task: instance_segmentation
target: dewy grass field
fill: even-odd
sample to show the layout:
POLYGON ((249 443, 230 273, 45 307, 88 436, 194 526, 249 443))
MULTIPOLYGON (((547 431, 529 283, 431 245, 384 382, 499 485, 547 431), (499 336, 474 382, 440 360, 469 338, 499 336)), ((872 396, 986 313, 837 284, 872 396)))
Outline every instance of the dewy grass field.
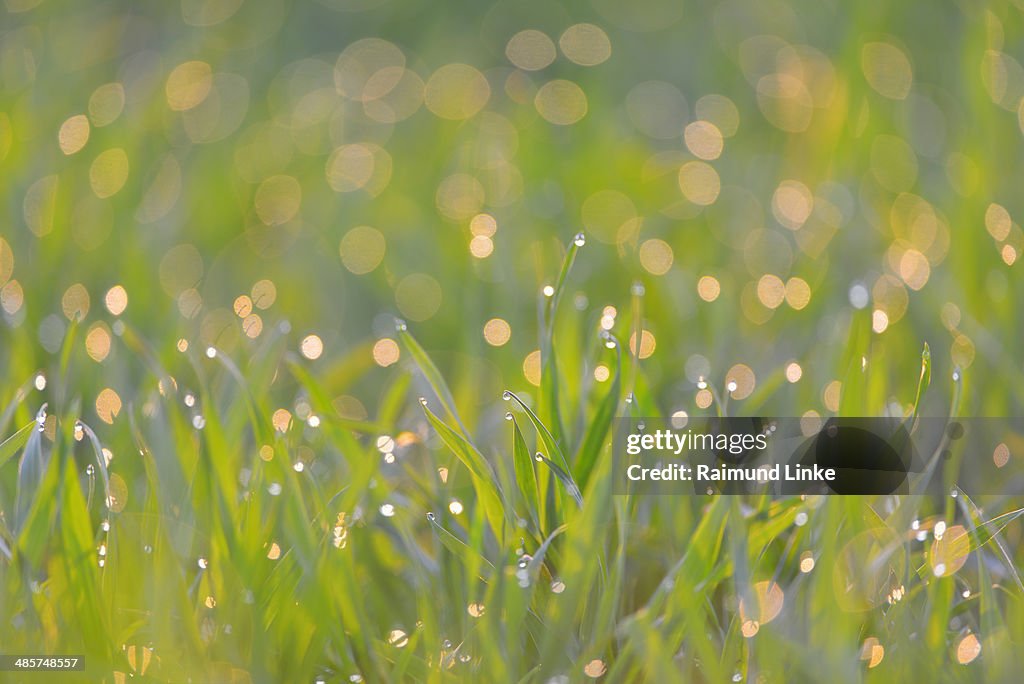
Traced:
POLYGON ((178 3, 5 0, 0 21, 0 364, 0 655, 84 656, 84 672, 0 672, 2 682, 564 682, 1017 681, 1024 661, 1021 497, 960 488, 958 470, 992 460, 1019 490, 1024 435, 1008 430, 993 450, 972 439, 947 440, 951 452, 934 473, 942 496, 613 496, 612 428, 615 417, 787 416, 1014 417, 1024 409, 1021 156, 1024 119, 1024 7, 1021 3, 619 2, 566 3, 393 0, 182 0, 178 3))

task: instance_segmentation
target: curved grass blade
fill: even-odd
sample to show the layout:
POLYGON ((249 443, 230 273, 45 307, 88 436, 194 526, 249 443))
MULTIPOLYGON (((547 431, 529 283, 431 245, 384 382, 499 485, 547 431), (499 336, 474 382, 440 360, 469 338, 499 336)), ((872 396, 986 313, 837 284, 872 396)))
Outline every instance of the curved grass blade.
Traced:
POLYGON ((494 570, 494 565, 485 557, 453 534, 440 524, 433 513, 427 512, 427 518, 435 534, 441 543, 458 558, 463 562, 464 566, 469 567, 476 565, 489 571, 486 577, 482 572, 479 577, 482 581, 488 581, 494 570))
POLYGON ((503 505, 503 498, 494 473, 490 465, 478 450, 465 438, 441 420, 430 409, 423 400, 422 407, 428 421, 449 448, 470 471, 475 491, 495 535, 500 540, 503 535, 504 522, 511 523, 508 507, 503 505))
POLYGON ((925 392, 929 387, 931 379, 931 358, 929 346, 926 341, 922 350, 921 361, 921 368, 914 405, 911 431, 913 432, 916 428, 922 399, 925 392))
POLYGON ((552 288, 550 296, 542 295, 546 301, 543 310, 540 345, 542 369, 541 376, 541 393, 549 413, 554 434, 560 437, 565 434, 561 415, 557 361, 555 357, 553 340, 555 320, 559 303, 562 297, 568 277, 580 248, 586 241, 580 232, 573 239, 565 256, 558 276, 552 288))
POLYGON ((574 459, 574 466, 575 476, 581 489, 585 489, 596 461, 604 446, 605 440, 612 423, 621 396, 621 347, 616 343, 617 360, 609 392, 601 399, 595 414, 591 419, 589 426, 574 459))
POLYGON ((524 499, 530 515, 538 529, 541 529, 541 523, 543 516, 539 491, 533 460, 530 455, 526 442, 514 416, 511 421, 513 425, 513 461, 517 487, 524 499))
POLYGON ((82 429, 90 441, 94 454, 97 466, 101 474, 104 487, 104 501, 109 501, 110 494, 109 475, 105 458, 98 438, 93 430, 86 424, 79 419, 78 424, 82 429))
POLYGON ((554 437, 544 424, 532 410, 513 392, 506 390, 503 394, 503 398, 507 400, 512 399, 525 411, 533 424, 546 450, 550 453, 558 456, 565 470, 568 471, 569 467, 564 455, 554 437))
POLYGON ((549 467, 563 485, 566 491, 573 499, 582 510, 583 506, 583 499, 579 488, 570 474, 539 452, 535 456, 535 460, 545 464, 549 467))

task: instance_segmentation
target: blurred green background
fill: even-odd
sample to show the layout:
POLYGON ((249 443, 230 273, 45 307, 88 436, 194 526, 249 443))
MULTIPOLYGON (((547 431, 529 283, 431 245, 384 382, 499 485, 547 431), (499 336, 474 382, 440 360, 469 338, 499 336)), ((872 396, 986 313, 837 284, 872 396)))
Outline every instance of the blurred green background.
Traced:
MULTIPOLYGON (((422 515, 459 500, 455 534, 495 564, 525 537, 535 550, 561 522, 582 524, 553 480, 540 476, 540 502, 517 499, 502 390, 511 389, 537 410, 580 480, 603 471, 605 433, 591 436, 607 396, 617 412, 806 415, 948 415, 951 392, 960 415, 1017 415, 1022 402, 1020 258, 1024 252, 1018 167, 1024 123, 1024 4, 1001 3, 675 2, 423 2, 416 0, 194 0, 157 4, 6 0, 0 31, 0 170, 5 213, 0 235, 1 436, 13 434, 49 401, 45 438, 15 440, 0 460, 5 640, 21 649, 86 650, 107 676, 145 675, 129 647, 166 649, 158 679, 340 677, 438 679, 466 666, 485 680, 559 676, 551 652, 610 665, 623 650, 621 680, 670 676, 678 643, 629 620, 680 553, 668 539, 700 521, 698 502, 617 503, 618 525, 635 525, 642 549, 610 574, 623 585, 583 584, 579 591, 612 596, 604 615, 576 614, 573 646, 553 629, 505 652, 486 639, 466 662, 421 641, 397 655, 383 643, 347 644, 360 623, 380 641, 386 625, 457 641, 443 610, 408 590, 451 591, 461 604, 474 599, 476 572, 460 565, 457 581, 433 565, 454 562, 422 515), (495 466, 505 509, 539 514, 520 530, 498 530, 481 508, 479 473, 463 471, 425 421, 416 400, 421 395, 495 466), (114 546, 99 525, 111 511, 133 551, 84 572, 71 540, 114 546), (374 560, 327 560, 346 515, 364 525, 374 560), (436 377, 396 331, 402 319, 440 368, 436 377), (410 515, 398 531, 361 518, 395 505, 410 515), (38 547, 81 505, 88 527, 38 547), (221 591, 258 598, 235 608, 247 617, 223 618, 221 591), (204 552, 235 568, 223 576, 194 571, 204 552), (260 570, 272 539, 290 570, 260 570), (408 600, 402 621, 383 616, 391 593, 408 600), (294 591, 306 611, 283 622, 276 617, 294 591), (582 244, 563 283, 558 271, 577 233, 582 244), (627 352, 620 365, 598 334, 615 334, 627 352), (486 675, 491 660, 509 661, 522 646, 522 664, 486 675), (149 562, 153 535, 166 535, 167 555, 149 562), (931 386, 917 399, 924 343, 931 386), (333 592, 364 591, 367 604, 350 605, 333 592), (54 494, 53 510, 29 503, 38 492, 54 494), (645 656, 622 647, 634 638, 651 646, 645 656), (284 495, 307 499, 293 510, 276 502, 284 495), (150 598, 167 581, 181 590, 150 598), (320 628, 340 612, 342 628, 320 628)), ((725 505, 696 586, 732 586, 719 603, 689 616, 684 641, 735 610, 737 548, 720 548, 722 530, 795 513, 762 501, 744 514, 725 505)), ((821 662, 852 662, 836 679, 858 679, 866 627, 854 620, 821 662)), ((756 562, 795 560, 797 532, 768 526, 771 552, 748 548, 756 562)), ((736 646, 723 623, 718 665, 677 665, 696 678, 733 675, 736 646)), ((820 531, 850 516, 877 530, 871 504, 829 502, 820 531)), ((623 549, 615 529, 599 526, 578 549, 623 549)), ((831 587, 828 580, 795 623, 813 630, 831 587)), ((966 638, 942 622, 928 633, 932 649, 966 638)), ((998 631, 1021 637, 1019 605, 998 631)), ((991 518, 946 502, 946 516, 991 518)), ((927 592, 926 615, 952 597, 927 592)), ((1002 559, 1013 569, 1019 524, 1002 559)))

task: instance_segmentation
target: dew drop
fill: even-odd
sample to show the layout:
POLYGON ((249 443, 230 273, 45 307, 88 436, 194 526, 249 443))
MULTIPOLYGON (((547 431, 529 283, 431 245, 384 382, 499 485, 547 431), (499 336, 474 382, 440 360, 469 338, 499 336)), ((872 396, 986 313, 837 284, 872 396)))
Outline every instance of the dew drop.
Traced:
POLYGON ((459 661, 464 664, 465 663, 469 662, 471 660, 471 656, 468 654, 463 654, 459 656, 459 661))
POLYGON ((920 525, 920 521, 916 519, 911 523, 911 529, 915 531, 919 529, 920 525))
POLYGON ((214 359, 217 355, 217 350, 211 346, 206 348, 205 353, 207 358, 214 359))
POLYGON ((957 487, 953 487, 950 492, 950 496, 953 498, 957 498, 958 496, 958 491, 957 487))
POLYGON ((740 682, 742 679, 742 674, 738 672, 733 675, 732 680, 734 682, 740 682))
POLYGON ((395 509, 394 505, 389 503, 384 503, 379 508, 380 513, 385 517, 393 517, 395 514, 395 509))
POLYGON ((144 553, 149 554, 151 554, 153 550, 152 546, 147 544, 143 548, 144 553))
POLYGON ((195 429, 200 430, 205 427, 205 418, 201 415, 195 415, 192 420, 192 424, 195 429))
POLYGON ((560 594, 564 592, 566 588, 565 582, 557 579, 551 582, 550 588, 552 592, 556 594, 560 594))
POLYGON ((383 455, 383 459, 386 464, 392 464, 396 461, 394 453, 388 452, 383 455))
POLYGON ((550 285, 545 285, 542 290, 543 295, 549 298, 553 296, 555 292, 554 287, 550 285))
POLYGON ((435 519, 435 514, 432 512, 428 512, 427 511, 426 516, 429 521, 434 521, 435 519))
POLYGON ((538 453, 535 454, 535 460, 538 462, 543 462, 544 458, 542 454, 538 452, 538 453))
POLYGON ((801 527, 805 525, 808 520, 808 516, 806 512, 800 510, 795 517, 794 522, 796 526, 801 527))
POLYGON ((77 441, 81 441, 84 437, 84 428, 80 421, 76 421, 74 428, 74 439, 77 441))
POLYGON ((304 463, 301 461, 297 461, 293 466, 294 471, 300 473, 304 471, 305 467, 304 463))
POLYGON ((636 280, 631 287, 631 295, 639 297, 645 295, 645 289, 644 285, 640 282, 636 280))
POLYGON ((108 520, 105 520, 101 522, 101 529, 105 532, 109 532, 110 528, 110 524, 108 520))
POLYGON ((95 471, 94 465, 90 464, 86 466, 86 474, 90 477, 94 475, 95 471))
POLYGON ((947 526, 944 521, 940 521, 935 524, 933 531, 934 536, 937 540, 941 540, 946 530, 947 526))
POLYGON ((959 369, 957 369, 953 371, 952 375, 952 379, 955 381, 959 381, 960 379, 960 373, 959 369))
POLYGON ((312 428, 317 428, 320 426, 321 422, 320 418, 315 415, 310 415, 307 421, 307 425, 312 428))
POLYGON ((47 385, 47 381, 44 374, 40 372, 35 376, 34 383, 35 388, 39 391, 44 391, 47 385))
POLYGON ((452 644, 451 640, 445 639, 442 643, 442 648, 446 650, 451 649, 452 645, 452 644))
POLYGON ((582 232, 580 232, 575 235, 574 240, 574 244, 579 247, 585 246, 586 240, 586 235, 582 232))
POLYGON ((936 577, 940 577, 944 575, 947 567, 943 563, 939 563, 934 566, 933 572, 936 577))
POLYGON ((427 406, 427 401, 425 397, 419 397, 419 403, 423 406, 427 406))
POLYGON ((277 496, 281 494, 282 490, 282 485, 276 482, 272 482, 268 487, 268 492, 273 496, 277 496))
POLYGON ((349 676, 348 680, 354 684, 358 684, 362 682, 363 678, 361 674, 356 673, 349 676))
POLYGON ((195 404, 196 398, 192 393, 186 393, 183 399, 185 406, 192 408, 195 404))
POLYGON ((204 557, 200 557, 197 561, 197 564, 199 568, 204 570, 208 568, 208 561, 204 557))
POLYGON ((512 421, 513 419, 513 414, 510 412, 506 412, 505 415, 505 420, 508 421, 512 421))
POLYGON ((703 376, 700 376, 697 383, 697 387, 702 390, 707 389, 708 385, 706 381, 704 380, 703 376))
POLYGON ((397 332, 405 332, 407 329, 407 325, 405 321, 401 319, 396 319, 395 324, 395 328, 397 332))
POLYGON ((511 400, 512 396, 513 396, 511 392, 507 390, 504 390, 502 394, 502 399, 506 401, 507 401, 511 400))
POLYGON ((738 386, 736 382, 737 381, 731 380, 727 383, 727 389, 730 393, 735 392, 738 386))

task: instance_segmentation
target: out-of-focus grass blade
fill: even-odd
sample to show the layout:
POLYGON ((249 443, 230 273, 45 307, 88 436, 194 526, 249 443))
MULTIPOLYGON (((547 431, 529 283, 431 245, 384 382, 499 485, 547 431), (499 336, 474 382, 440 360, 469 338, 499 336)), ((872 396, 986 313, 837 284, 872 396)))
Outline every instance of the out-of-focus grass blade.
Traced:
POLYGON ((931 379, 931 358, 929 346, 925 341, 921 356, 921 369, 914 403, 912 423, 912 431, 916 427, 922 400, 925 392, 929 387, 931 379))
POLYGON ((39 409, 35 423, 35 427, 30 432, 19 461, 15 501, 14 522, 14 530, 17 534, 22 528, 30 509, 37 500, 48 462, 42 447, 42 430, 46 415, 46 404, 39 409))
POLYGON ((456 423, 464 436, 469 436, 457 411, 450 391, 441 374, 432 360, 415 338, 408 331, 404 323, 398 323, 398 335, 408 350, 416 365, 433 391, 437 395, 448 418, 456 423))
POLYGON ((42 561, 44 551, 49 543, 58 508, 56 496, 60 481, 60 471, 58 459, 45 456, 42 447, 42 433, 35 429, 27 443, 19 466, 18 489, 16 497, 14 533, 18 536, 18 549, 33 567, 38 567, 42 561))
POLYGON ((861 360, 867 358, 871 341, 870 319, 864 311, 854 313, 848 338, 848 343, 842 355, 840 368, 844 369, 838 414, 844 416, 855 416, 866 415, 867 403, 867 377, 861 360))
POLYGON ((549 467, 564 487, 566 492, 576 503, 581 508, 583 508, 583 499, 579 488, 576 484, 571 475, 551 460, 539 452, 534 456, 537 461, 543 463, 549 467))
POLYGON ((20 429, 13 435, 0 444, 0 466, 16 454, 28 441, 31 436, 33 429, 37 429, 37 423, 33 421, 20 429))

